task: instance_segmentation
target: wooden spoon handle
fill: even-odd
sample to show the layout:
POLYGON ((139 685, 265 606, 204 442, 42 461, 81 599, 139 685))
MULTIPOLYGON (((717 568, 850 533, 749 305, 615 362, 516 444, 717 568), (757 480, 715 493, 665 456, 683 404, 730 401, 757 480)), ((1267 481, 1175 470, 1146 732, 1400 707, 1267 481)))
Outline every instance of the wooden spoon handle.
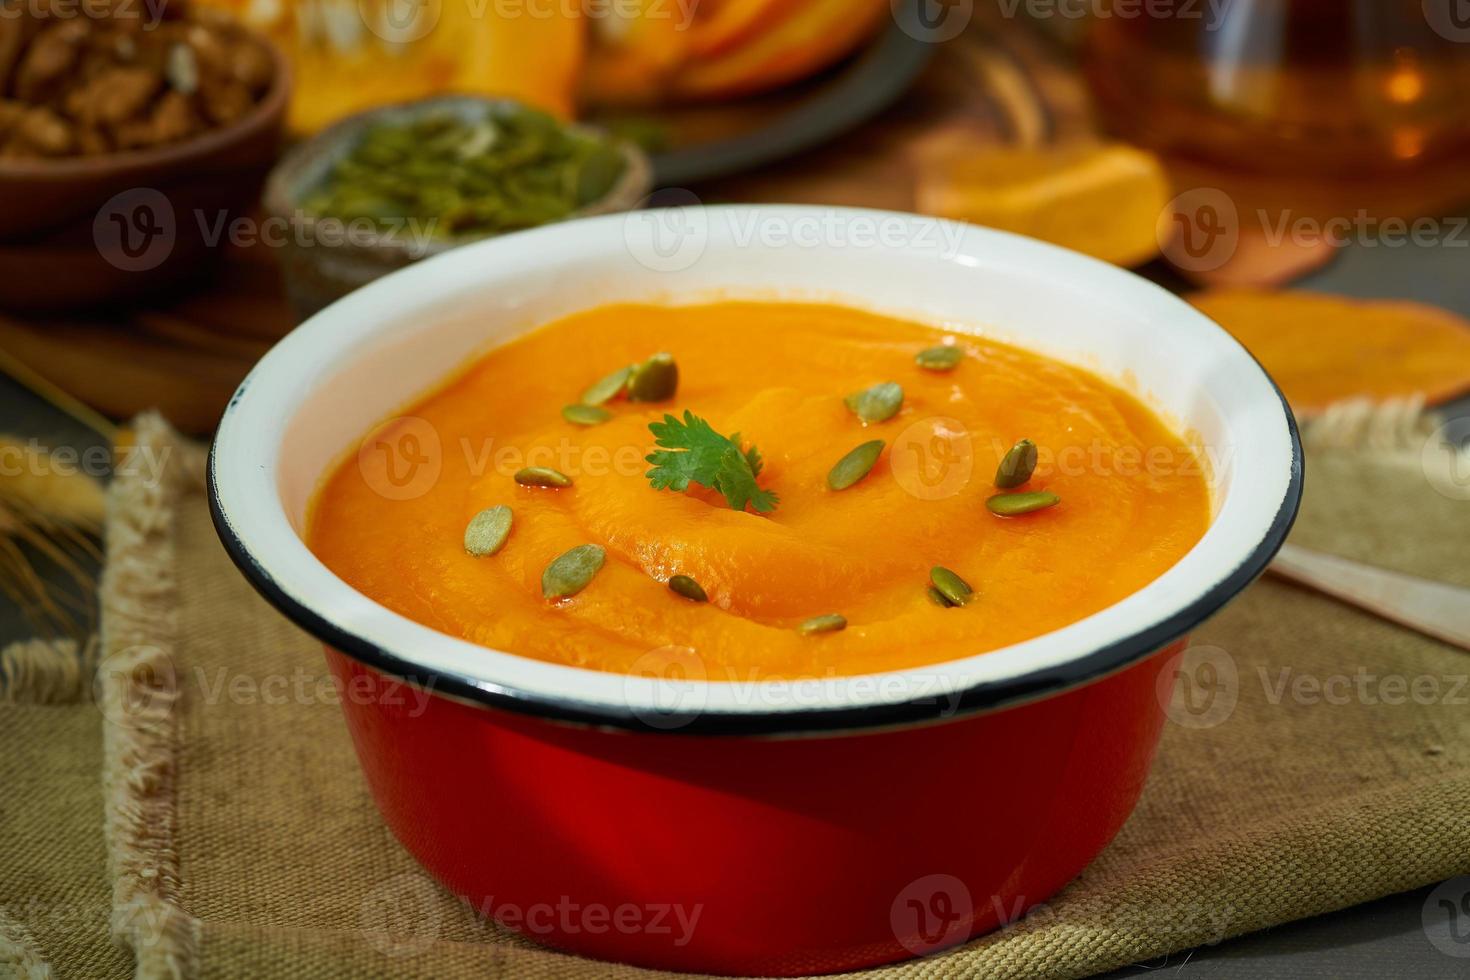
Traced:
POLYGON ((1407 575, 1286 543, 1269 568, 1273 573, 1350 603, 1384 618, 1470 651, 1470 589, 1407 575))

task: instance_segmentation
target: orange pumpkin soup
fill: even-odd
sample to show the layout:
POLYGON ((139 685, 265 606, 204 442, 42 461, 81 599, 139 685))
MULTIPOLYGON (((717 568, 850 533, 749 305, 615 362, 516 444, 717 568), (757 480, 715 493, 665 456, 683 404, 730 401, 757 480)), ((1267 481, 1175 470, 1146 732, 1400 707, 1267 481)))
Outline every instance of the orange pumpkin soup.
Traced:
POLYGON ((964 657, 1046 633, 1107 607, 1158 577, 1203 535, 1211 514, 1207 481, 1196 453, 1134 396, 1084 370, 1002 343, 837 306, 732 302, 691 306, 611 305, 568 316, 490 352, 441 389, 377 430, 326 479, 314 503, 307 543, 336 574, 374 600, 434 629, 519 655, 612 672, 645 667, 651 650, 692 648, 713 680, 845 675, 906 668, 964 657), (396 451, 431 454, 436 477, 409 489, 384 481, 396 451))

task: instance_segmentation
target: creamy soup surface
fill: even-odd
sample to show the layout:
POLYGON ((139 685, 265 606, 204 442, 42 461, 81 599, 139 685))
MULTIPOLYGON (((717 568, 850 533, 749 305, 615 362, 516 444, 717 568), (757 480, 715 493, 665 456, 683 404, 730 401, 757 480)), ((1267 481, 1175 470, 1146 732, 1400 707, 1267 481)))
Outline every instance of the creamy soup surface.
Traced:
POLYGON ((445 386, 365 437, 364 446, 327 476, 313 503, 307 544, 343 580, 389 609, 445 633, 527 657, 615 672, 656 670, 660 658, 696 663, 710 680, 742 680, 843 675, 907 668, 970 656, 1055 630, 1121 600, 1169 569, 1204 534, 1211 516, 1207 479, 1197 454, 1137 398, 1092 373, 1015 347, 836 305, 732 302, 693 306, 610 305, 560 319, 486 354, 445 386), (758 488, 780 496, 773 511, 732 510, 725 494, 694 482, 685 493, 651 486, 645 457, 656 448, 649 424, 688 412, 762 457, 758 488), (576 425, 561 414, 596 380, 662 351, 673 355, 678 389, 663 402, 634 402, 621 393, 602 406, 610 417, 596 425, 576 425), (542 575, 557 556, 586 543, 602 547, 606 560, 578 593, 546 599, 542 575), (475 515, 499 504, 512 509, 512 529, 497 552, 477 558, 466 551, 465 530, 475 515), (885 381, 902 387, 902 408, 885 420, 864 423, 844 397, 885 381), (846 489, 832 490, 828 474, 845 453, 872 439, 885 444, 872 469, 846 489), (1001 458, 1022 438, 1037 446, 1035 472, 1021 485, 1004 492, 994 485, 1001 458), (423 486, 402 486, 400 455, 432 449, 427 430, 438 438, 438 476, 423 486), (1017 516, 992 514, 986 500, 1001 492, 1055 494, 1060 503, 1017 516), (930 589, 935 565, 951 570, 974 590, 964 605, 942 605, 930 589), (526 486, 514 478, 524 467, 551 467, 572 480, 567 487, 526 486), (921 350, 957 345, 962 355, 952 369, 932 370, 915 363, 921 350), (709 601, 691 601, 666 585, 675 574, 693 578, 709 601), (822 615, 841 615, 846 627, 804 633, 802 623, 822 615))

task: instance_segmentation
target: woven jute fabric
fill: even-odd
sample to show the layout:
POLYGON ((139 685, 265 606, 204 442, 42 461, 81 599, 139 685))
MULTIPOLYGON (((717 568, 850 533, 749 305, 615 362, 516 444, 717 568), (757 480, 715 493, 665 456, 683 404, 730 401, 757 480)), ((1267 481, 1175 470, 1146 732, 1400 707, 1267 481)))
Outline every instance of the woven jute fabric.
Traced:
MULTIPOLYGON (((0 971, 23 977, 214 977, 653 978, 662 974, 551 953, 482 920, 423 873, 382 824, 361 778, 318 645, 275 614, 236 573, 215 538, 201 491, 201 457, 155 417, 136 423, 138 446, 167 465, 124 473, 113 485, 100 650, 32 643, 0 652, 0 971)), ((1080 977, 1470 872, 1470 655, 1288 584, 1266 578, 1199 631, 1181 670, 1157 763, 1137 812, 1097 861, 1064 891, 1005 928, 955 950, 861 975, 882 978, 1080 977)), ((1450 457, 1424 448, 1432 426, 1413 406, 1401 411, 1346 407, 1318 423, 1309 434, 1307 498, 1294 541, 1425 576, 1470 585, 1464 554, 1470 510, 1450 457)))

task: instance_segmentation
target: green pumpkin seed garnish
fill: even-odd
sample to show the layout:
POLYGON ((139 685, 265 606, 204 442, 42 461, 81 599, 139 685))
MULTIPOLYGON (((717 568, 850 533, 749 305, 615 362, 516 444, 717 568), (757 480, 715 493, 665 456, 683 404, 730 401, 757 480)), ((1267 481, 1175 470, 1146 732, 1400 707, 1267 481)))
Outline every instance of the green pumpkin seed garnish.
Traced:
POLYGON ((804 621, 796 628, 798 632, 804 635, 810 635, 827 632, 833 632, 845 629, 847 625, 847 621, 844 616, 837 614, 815 616, 804 621))
POLYGON ((925 594, 931 602, 942 608, 950 608, 955 605, 940 591, 935 586, 931 585, 926 588, 925 594))
POLYGON ((669 579, 667 584, 671 591, 689 600, 702 603, 708 601, 708 597, 705 591, 696 580, 686 575, 674 575, 669 579))
POLYGON ((1060 502, 1059 496, 1049 491, 1035 491, 1020 493, 997 494, 987 498, 986 505, 991 512, 999 516, 1019 516, 1054 506, 1060 502))
POLYGON ((1037 464, 1038 454, 1036 446, 1028 439, 1021 439, 1008 451, 999 464, 994 481, 996 487, 1002 489, 1012 489, 1025 483, 1033 474, 1037 464))
POLYGON ((899 384, 892 382, 883 382, 861 391, 850 394, 844 400, 845 405, 865 423, 881 422, 893 417, 899 410, 903 401, 903 390, 899 384))
POLYGON ((677 366, 671 354, 662 352, 631 368, 627 383, 628 399, 635 402, 655 402, 667 400, 673 397, 677 389, 679 374, 677 366))
POLYGON ((511 530, 512 520, 512 509, 503 504, 480 511, 467 525, 464 536, 464 548, 473 557, 483 557, 495 554, 503 547, 511 530))
POLYGON ((586 426, 595 426, 603 423, 612 418, 612 414, 605 409, 595 405, 579 404, 571 404, 564 407, 561 411, 562 417, 567 421, 577 425, 586 426))
POLYGON ((954 572, 941 566, 931 568, 930 579, 934 589, 952 605, 963 606, 973 598, 974 593, 972 588, 967 582, 954 572))
POLYGON ((573 548, 554 559, 543 572, 542 579, 543 597, 547 599, 565 598, 576 594, 583 590, 605 563, 605 550, 600 546, 593 544, 585 544, 573 548))
POLYGON ((632 367, 623 367, 609 374, 595 382, 582 393, 580 400, 583 405, 594 406, 601 406, 623 392, 627 385, 629 376, 632 371, 632 367))
POLYGON ((831 469, 827 477, 828 486, 835 491, 845 490, 862 480, 872 470, 886 443, 882 440, 873 440, 860 445, 843 456, 831 469))
POLYGON ((516 482, 524 486, 562 488, 571 486, 573 482, 571 478, 557 470, 547 467, 527 467, 516 472, 513 477, 516 482))
POLYGON ((541 111, 504 105, 489 108, 478 118, 467 118, 457 110, 433 109, 367 126, 356 143, 308 193, 302 207, 309 213, 343 220, 369 219, 383 236, 417 246, 404 232, 420 226, 435 240, 453 240, 511 231, 565 218, 608 197, 628 168, 621 142, 589 130, 563 125, 541 111))
POLYGON ((918 366, 927 370, 939 372, 946 372, 955 368, 963 358, 963 351, 960 347, 952 345, 943 345, 929 348, 918 353, 915 357, 915 362, 918 366))

